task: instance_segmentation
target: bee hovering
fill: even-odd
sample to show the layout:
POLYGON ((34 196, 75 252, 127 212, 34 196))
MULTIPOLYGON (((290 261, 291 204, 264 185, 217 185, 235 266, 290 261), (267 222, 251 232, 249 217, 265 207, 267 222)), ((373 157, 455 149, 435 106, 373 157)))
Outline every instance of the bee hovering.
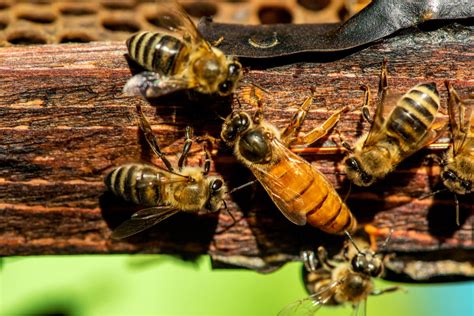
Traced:
POLYGON ((217 212, 223 203, 225 207, 224 195, 226 191, 223 179, 217 176, 209 176, 210 164, 210 151, 205 147, 205 160, 203 168, 197 167, 185 166, 185 161, 192 144, 192 130, 188 127, 186 131, 186 140, 178 164, 178 171, 174 170, 170 163, 162 153, 154 136, 147 120, 139 107, 140 127, 143 132, 148 143, 153 151, 165 163, 166 169, 153 165, 137 163, 131 163, 120 166, 111 172, 105 179, 105 183, 108 189, 116 195, 126 200, 147 207, 133 214, 131 218, 123 223, 114 230, 111 237, 115 239, 122 239, 140 232, 181 211, 196 213, 204 208, 210 212, 217 212))
POLYGON ((379 83, 378 98, 374 120, 370 118, 368 108, 370 100, 370 89, 366 86, 361 87, 365 90, 364 103, 362 112, 365 119, 372 124, 369 133, 359 138, 353 148, 346 143, 343 144, 350 153, 343 161, 347 176, 352 182, 359 186, 369 186, 379 179, 383 178, 390 172, 404 159, 435 140, 437 135, 434 122, 440 105, 440 99, 435 83, 418 84, 397 100, 388 97, 386 60, 383 61, 379 83), (391 109, 387 117, 387 111, 391 109))
POLYGON ((128 55, 136 62, 147 70, 132 77, 124 87, 124 93, 131 95, 141 95, 147 98, 158 97, 179 90, 192 89, 205 94, 212 94, 216 93, 222 96, 231 95, 242 75, 242 66, 234 57, 224 55, 222 51, 214 47, 204 39, 190 18, 181 6, 175 1, 158 1, 158 7, 157 20, 163 31, 157 32, 140 32, 130 37, 127 41, 128 55))
POLYGON ((331 115, 325 123, 304 135, 298 136, 302 124, 313 101, 313 97, 308 97, 285 129, 280 131, 273 125, 263 119, 262 104, 261 100, 262 90, 251 87, 251 94, 257 102, 258 108, 254 116, 244 111, 234 111, 226 118, 221 131, 221 139, 229 146, 233 148, 235 157, 242 163, 250 169, 272 199, 281 212, 292 222, 298 225, 304 225, 308 223, 328 233, 340 234, 346 231, 353 231, 358 223, 338 194, 321 172, 299 156, 291 152, 287 147, 294 143, 305 145, 311 144, 326 134, 335 125, 346 108, 340 110, 331 115))
POLYGON ((448 90, 448 107, 450 124, 452 139, 450 147, 441 158, 432 154, 430 157, 434 158, 442 168, 441 176, 443 183, 447 189, 454 193, 456 208, 456 221, 459 226, 459 203, 456 195, 466 195, 473 192, 474 174, 474 114, 472 102, 468 103, 462 101, 452 85, 447 80, 445 83, 448 90))
MULTIPOLYGON (((309 271, 312 293, 309 297, 302 299, 290 304, 280 311, 279 316, 302 315, 313 315, 324 306, 333 305, 340 305, 350 303, 354 308, 354 316, 366 316, 366 300, 369 295, 378 295, 399 290, 399 287, 391 287, 380 290, 375 290, 372 277, 378 277, 382 275, 384 271, 383 259, 381 254, 376 253, 370 249, 360 250, 352 238, 350 234, 345 232, 349 239, 350 243, 346 243, 342 254, 333 258, 330 262, 327 256, 327 252, 322 246, 318 248, 317 257, 320 268, 309 271)), ((309 266, 316 266, 316 264, 309 262, 304 262, 309 266)), ((388 243, 390 236, 389 236, 382 247, 388 243)), ((303 259, 314 258, 314 254, 303 259)))

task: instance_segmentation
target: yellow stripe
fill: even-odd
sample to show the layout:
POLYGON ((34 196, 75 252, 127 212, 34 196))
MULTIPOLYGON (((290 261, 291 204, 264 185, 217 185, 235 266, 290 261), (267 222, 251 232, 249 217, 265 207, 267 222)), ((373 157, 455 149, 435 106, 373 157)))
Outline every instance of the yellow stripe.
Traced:
POLYGON ((143 40, 141 42, 139 47, 138 48, 138 53, 136 57, 136 61, 141 65, 145 65, 146 67, 145 60, 144 52, 147 42, 148 44, 149 39, 153 36, 153 33, 149 32, 146 32, 143 36, 143 40))

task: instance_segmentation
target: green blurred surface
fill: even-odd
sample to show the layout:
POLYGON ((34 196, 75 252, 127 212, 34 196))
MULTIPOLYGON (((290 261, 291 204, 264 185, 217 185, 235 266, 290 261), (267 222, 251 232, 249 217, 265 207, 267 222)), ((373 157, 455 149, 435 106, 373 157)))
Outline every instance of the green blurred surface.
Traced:
MULTIPOLYGON (((301 263, 291 263, 274 273, 265 275, 246 270, 211 270, 209 257, 202 257, 193 263, 162 255, 124 255, 88 256, 12 257, 3 259, 0 277, 1 315, 116 315, 162 315, 166 316, 183 315, 229 316, 238 315, 275 315, 287 304, 306 295, 301 279, 301 263)), ((473 299, 473 283, 457 283, 446 285, 403 285, 406 291, 368 298, 368 316, 425 316, 474 316, 473 299)), ((331 315, 351 315, 347 309, 327 307, 317 313, 318 316, 331 315)), ((395 283, 376 281, 376 287, 391 286, 395 283)))

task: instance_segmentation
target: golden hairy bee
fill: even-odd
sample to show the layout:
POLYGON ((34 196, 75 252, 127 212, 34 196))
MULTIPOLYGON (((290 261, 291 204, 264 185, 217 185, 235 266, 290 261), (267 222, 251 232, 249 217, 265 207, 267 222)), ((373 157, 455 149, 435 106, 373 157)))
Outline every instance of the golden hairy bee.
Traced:
POLYGON ((242 75, 242 67, 235 57, 228 56, 205 40, 183 8, 174 1, 158 1, 158 9, 157 19, 163 31, 155 32, 140 32, 129 38, 126 42, 129 56, 137 63, 147 70, 132 77, 124 87, 124 93, 131 95, 141 95, 148 98, 157 97, 179 90, 192 89, 205 94, 212 94, 216 93, 222 96, 231 95, 242 75))
POLYGON ((456 205, 456 221, 459 226, 459 203, 456 195, 466 195, 473 192, 474 174, 474 114, 472 102, 463 102, 450 82, 445 82, 448 92, 448 109, 450 126, 452 139, 450 147, 445 153, 442 158, 432 155, 432 156, 438 163, 442 167, 441 178, 445 187, 454 194, 456 205))
POLYGON ((346 205, 324 175, 308 162, 290 151, 288 147, 294 143, 305 145, 313 143, 326 134, 337 122, 341 114, 346 108, 337 111, 321 126, 316 128, 304 135, 297 136, 307 113, 313 101, 313 97, 308 97, 293 118, 288 126, 281 131, 271 124, 263 119, 262 103, 261 101, 262 91, 252 86, 250 93, 258 105, 258 109, 253 117, 245 111, 234 111, 226 118, 221 131, 221 138, 228 146, 232 147, 236 158, 242 163, 249 168, 264 188, 280 211, 292 222, 298 225, 304 225, 308 223, 328 233, 340 234, 346 231, 353 231, 358 223, 346 205))
MULTIPOLYGON (((305 266, 309 268, 309 273, 306 280, 309 281, 310 296, 287 305, 277 316, 304 315, 314 315, 324 306, 351 304, 354 309, 353 315, 362 316, 366 316, 366 301, 368 296, 373 295, 380 295, 384 293, 395 291, 401 289, 398 287, 391 287, 379 290, 374 288, 373 278, 381 276, 384 272, 383 258, 381 254, 375 252, 369 249, 360 250, 350 234, 346 233, 349 239, 350 243, 347 242, 342 252, 330 260, 328 259, 327 252, 322 246, 319 247, 316 255, 310 252, 304 253, 303 259, 305 262, 305 266), (317 262, 312 262, 316 256, 317 262)), ((382 247, 388 243, 390 236, 389 236, 382 247)))
POLYGON ((133 214, 131 218, 120 225, 114 230, 111 237, 115 239, 125 238, 140 232, 155 225, 180 211, 196 213, 204 209, 210 212, 218 212, 221 206, 225 206, 224 197, 226 191, 223 179, 218 176, 210 176, 210 153, 205 146, 205 161, 202 168, 185 165, 187 156, 192 144, 192 130, 188 127, 186 131, 186 140, 178 164, 178 168, 176 172, 171 164, 162 153, 154 136, 148 122, 139 108, 140 120, 140 127, 144 134, 147 141, 154 153, 160 157, 166 167, 164 168, 153 165, 137 163, 130 163, 118 167, 108 174, 105 179, 105 183, 108 190, 127 201, 147 207, 133 214))
POLYGON ((387 97, 388 92, 386 60, 384 60, 381 70, 376 110, 373 121, 370 117, 368 109, 370 97, 370 91, 367 86, 363 86, 365 93, 362 111, 364 118, 372 124, 369 132, 358 139, 353 148, 344 142, 344 146, 350 151, 343 163, 348 178, 358 186, 369 186, 377 180, 382 179, 396 167, 401 161, 435 140, 437 135, 435 128, 435 120, 440 104, 440 99, 435 83, 418 84, 401 97, 397 99, 387 97))

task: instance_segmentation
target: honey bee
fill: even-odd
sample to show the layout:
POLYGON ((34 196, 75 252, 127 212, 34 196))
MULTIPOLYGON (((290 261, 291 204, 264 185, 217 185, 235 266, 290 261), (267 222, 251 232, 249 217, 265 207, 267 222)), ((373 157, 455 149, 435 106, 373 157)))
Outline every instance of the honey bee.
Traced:
POLYGON ((362 110, 364 118, 372 124, 369 133, 359 138, 353 149, 347 143, 343 144, 350 152, 343 162, 348 178, 358 186, 369 186, 379 179, 383 178, 390 172, 404 159, 435 140, 437 135, 434 127, 434 123, 440 103, 439 95, 435 83, 418 84, 396 101, 392 102, 386 98, 388 94, 386 60, 383 61, 379 84, 377 107, 373 122, 369 115, 368 107, 370 98, 370 89, 366 86, 362 86, 365 91, 364 102, 362 110), (385 120, 386 108, 393 108, 385 120), (387 103, 396 103, 393 107, 387 106, 387 103))
POLYGON ((163 31, 159 32, 143 32, 132 35, 126 42, 129 55, 132 59, 147 70, 132 77, 124 87, 124 93, 131 95, 141 95, 148 98, 161 96, 178 90, 189 89, 194 89, 200 93, 209 94, 217 93, 222 96, 231 95, 242 75, 242 67, 236 58, 224 55, 222 51, 214 47, 204 39, 188 15, 176 1, 159 1, 159 11, 157 17, 159 24, 163 31))
POLYGON ((186 140, 178 164, 178 172, 174 171, 170 163, 162 153, 152 132, 150 125, 139 108, 140 120, 140 126, 150 147, 162 160, 167 168, 163 168, 153 165, 138 163, 131 163, 120 166, 107 175, 105 182, 108 189, 116 195, 126 200, 146 207, 133 214, 131 218, 123 223, 114 230, 111 237, 115 239, 120 239, 128 237, 155 225, 180 211, 196 213, 204 208, 210 212, 217 212, 220 208, 222 202, 225 206, 224 197, 226 190, 223 179, 218 176, 209 176, 210 164, 210 153, 205 146, 205 162, 203 168, 197 167, 185 166, 185 162, 192 143, 192 130, 188 127, 186 131, 186 140))
POLYGON ((304 135, 298 136, 299 131, 313 100, 312 96, 307 98, 286 128, 280 131, 273 125, 263 119, 261 96, 261 90, 252 87, 253 95, 257 100, 258 109, 253 117, 245 111, 234 111, 226 118, 221 131, 221 138, 228 146, 232 147, 236 158, 250 169, 282 213, 292 222, 298 225, 304 225, 308 223, 328 233, 340 234, 346 231, 353 231, 357 226, 356 220, 338 194, 322 173, 317 170, 309 163, 289 150, 288 146, 294 143, 306 145, 311 144, 326 134, 338 121, 342 112, 346 112, 347 107, 336 112, 321 126, 316 128, 304 135))
MULTIPOLYGON (((369 295, 377 295, 401 289, 398 286, 386 288, 381 290, 375 290, 372 278, 381 276, 384 271, 383 259, 382 255, 369 249, 360 250, 350 234, 346 232, 350 242, 345 245, 343 253, 336 256, 330 262, 327 255, 327 251, 321 246, 318 248, 317 257, 319 265, 318 269, 310 270, 307 279, 310 283, 310 296, 290 304, 280 311, 279 316, 300 315, 313 315, 324 306, 350 304, 354 307, 354 315, 361 316, 366 316, 366 300, 369 295)), ((384 246, 389 242, 390 235, 384 243, 384 246)), ((317 266, 314 264, 310 263, 306 266, 317 266)), ((306 257, 314 259, 314 255, 306 257)))
POLYGON ((465 195, 473 192, 474 174, 474 112, 472 109, 472 105, 462 101, 452 85, 447 80, 445 83, 448 90, 448 107, 452 141, 450 147, 445 153, 443 158, 436 156, 431 156, 442 166, 441 178, 445 187, 454 193, 456 208, 456 221, 459 226, 459 203, 456 195, 465 195))

